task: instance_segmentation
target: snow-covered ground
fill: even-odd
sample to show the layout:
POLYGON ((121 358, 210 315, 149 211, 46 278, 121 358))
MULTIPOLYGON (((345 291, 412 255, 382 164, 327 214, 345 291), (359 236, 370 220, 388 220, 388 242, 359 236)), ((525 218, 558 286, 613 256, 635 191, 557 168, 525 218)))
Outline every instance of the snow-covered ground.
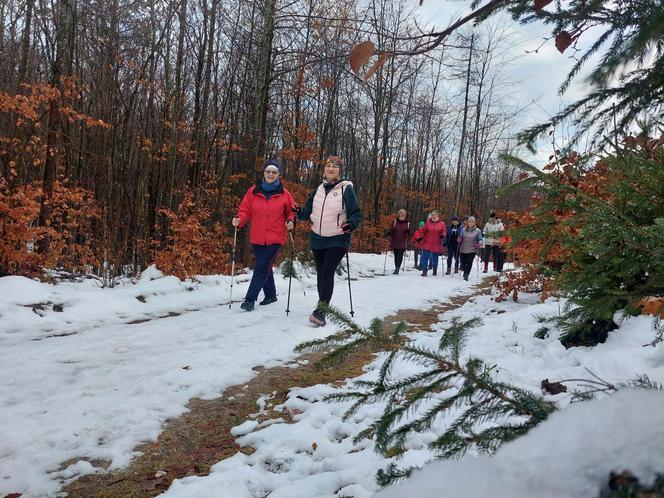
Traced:
MULTIPOLYGON (((229 309, 230 276, 202 277, 195 282, 183 282, 148 268, 136 284, 101 290, 93 281, 49 285, 18 277, 0 277, 0 496, 14 491, 29 496, 53 496, 64 481, 95 470, 88 460, 99 459, 112 460, 112 468, 126 465, 133 456, 132 450, 138 443, 156 439, 165 420, 183 414, 191 397, 211 399, 219 396, 226 387, 248 381, 255 373, 251 367, 284 364, 294 359, 293 347, 300 342, 332 333, 332 325, 316 330, 306 321, 316 302, 315 275, 305 275, 301 283, 293 280, 289 317, 285 314, 288 280, 276 277, 279 302, 247 314, 236 303, 229 309), (61 463, 73 459, 76 463, 61 471, 61 463)), ((373 319, 407 307, 429 308, 432 302, 469 292, 476 275, 474 271, 469 284, 458 276, 421 279, 414 270, 395 276, 382 276, 384 260, 381 255, 352 254, 350 258, 355 319, 365 326, 373 319)), ((342 275, 338 277, 332 304, 349 311, 348 285, 342 275)), ((250 275, 236 276, 232 299, 239 300, 244 296, 250 275)))
MULTIPOLYGON (((664 470, 664 392, 624 390, 609 398, 570 405, 570 393, 547 397, 563 408, 526 436, 506 445, 492 458, 467 455, 463 460, 432 463, 400 486, 390 487, 378 493, 379 497, 446 498, 510 497, 583 498, 598 496, 601 486, 606 484, 609 472, 628 469, 647 481, 664 470)), ((328 385, 291 390, 287 403, 272 408, 277 411, 287 410, 294 414, 295 424, 276 423, 257 428, 237 440, 256 449, 251 455, 239 453, 217 464, 209 476, 186 478, 174 481, 164 498, 199 498, 218 495, 241 498, 349 497, 367 498, 379 491, 375 481, 376 471, 395 461, 400 467, 421 466, 435 458, 426 446, 440 434, 450 418, 438 420, 431 430, 409 438, 406 453, 399 458, 386 459, 377 454, 370 440, 354 446, 351 439, 381 415, 384 405, 364 406, 347 421, 341 421, 349 403, 326 403, 321 400, 336 389, 328 385)), ((606 381, 618 384, 643 374, 660 383, 664 382, 664 347, 642 347, 653 339, 650 318, 644 317, 627 319, 619 330, 611 333, 606 343, 593 348, 564 349, 555 330, 544 341, 533 337, 533 332, 542 326, 536 317, 559 312, 558 302, 552 299, 540 304, 534 295, 523 295, 520 302, 494 303, 489 296, 479 296, 460 309, 440 315, 440 322, 433 331, 413 334, 411 339, 418 345, 435 349, 441 333, 454 317, 466 319, 481 315, 484 323, 470 332, 466 353, 498 366, 494 371, 498 379, 538 392, 543 379, 591 378, 586 368, 606 381)), ((416 365, 402 360, 393 370, 395 377, 404 377, 419 371, 416 365)), ((378 358, 358 380, 375 380, 382 358, 378 358)))
MULTIPOLYGON (((292 349, 298 342, 332 333, 332 325, 317 330, 306 323, 316 299, 314 275, 305 277, 306 297, 300 282, 293 281, 290 316, 284 315, 287 280, 276 279, 280 302, 250 313, 240 311, 238 303, 228 310, 229 276, 206 277, 195 283, 182 283, 149 269, 137 284, 102 290, 89 283, 50 286, 15 277, 0 278, 0 376, 0 493, 21 492, 26 496, 54 496, 65 481, 96 469, 86 461, 97 458, 112 460, 112 468, 128 464, 137 443, 156 438, 165 419, 182 414, 191 397, 215 398, 228 386, 245 382, 253 375, 252 366, 284 364, 295 358, 292 349), (76 463, 59 472, 61 463, 72 458, 76 463)), ((502 447, 494 458, 468 456, 461 461, 432 463, 403 485, 380 491, 385 496, 432 496, 469 497, 486 496, 474 468, 487 475, 496 496, 539 496, 533 489, 553 490, 546 496, 583 497, 606 481, 607 471, 628 468, 645 479, 664 469, 664 431, 659 422, 664 411, 664 392, 623 392, 611 398, 569 406, 569 394, 551 396, 564 408, 525 437, 502 447), (574 430, 568 419, 575 417, 580 421, 574 430)), ((365 498, 379 491, 374 479, 376 471, 394 460, 378 456, 370 440, 353 446, 352 438, 383 412, 380 405, 362 407, 348 422, 341 419, 348 405, 320 401, 337 387, 320 386, 293 389, 284 405, 272 407, 264 396, 254 417, 232 431, 240 443, 257 449, 250 455, 240 453, 215 465, 209 476, 177 479, 164 496, 181 497, 365 498), (263 410, 274 411, 273 417, 288 409, 296 422, 264 421, 263 410)), ((555 329, 545 340, 533 338, 538 315, 559 312, 556 300, 539 303, 536 296, 523 295, 521 302, 494 303, 489 296, 478 296, 461 309, 441 315, 438 326, 411 336, 418 345, 433 348, 452 318, 482 316, 483 323, 471 331, 466 352, 498 366, 494 371, 500 379, 536 391, 542 379, 589 377, 586 368, 608 381, 618 383, 643 374, 664 383, 664 347, 642 347, 653 339, 648 317, 630 318, 602 346, 565 350, 556 339, 555 329)), ((415 271, 369 279, 383 270, 383 256, 352 254, 351 265, 355 317, 362 326, 402 308, 424 308, 470 291, 477 278, 474 270, 470 282, 444 276, 420 278, 415 271)), ((447 421, 440 419, 430 432, 411 437, 399 466, 422 466, 434 458, 426 446, 447 421)), ((348 311, 348 285, 339 276, 332 304, 348 311)), ((234 300, 243 297, 249 277, 243 274, 234 287, 234 300)), ((402 361, 394 368, 395 375, 407 375, 419 367, 402 361)), ((380 356, 360 378, 375 379, 380 356)))

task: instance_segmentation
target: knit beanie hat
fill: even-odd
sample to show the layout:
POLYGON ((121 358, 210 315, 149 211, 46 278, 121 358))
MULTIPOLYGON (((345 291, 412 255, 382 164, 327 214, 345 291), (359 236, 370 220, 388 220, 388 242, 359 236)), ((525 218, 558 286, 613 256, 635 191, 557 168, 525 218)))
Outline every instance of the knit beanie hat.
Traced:
POLYGON ((280 175, 281 173, 281 167, 279 161, 276 159, 268 159, 264 164, 263 171, 269 167, 270 166, 276 167, 279 171, 280 175))
POLYGON ((423 227, 425 224, 425 222, 424 221, 420 221, 418 225, 419 227, 423 227))

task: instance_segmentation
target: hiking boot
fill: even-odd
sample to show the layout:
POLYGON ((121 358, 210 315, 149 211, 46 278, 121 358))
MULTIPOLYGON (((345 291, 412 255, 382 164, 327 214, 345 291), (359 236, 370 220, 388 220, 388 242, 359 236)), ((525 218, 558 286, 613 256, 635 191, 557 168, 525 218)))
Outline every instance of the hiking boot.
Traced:
POLYGON ((277 297, 276 296, 274 297, 265 297, 261 302, 260 300, 259 305, 268 305, 277 301, 277 297))
POLYGON ((451 268, 448 268, 446 272, 445 271, 445 275, 450 275, 451 273, 451 268))
POLYGON ((309 322, 319 327, 327 325, 326 324, 325 316, 323 311, 319 309, 315 309, 309 317, 309 322))
POLYGON ((253 311, 254 309, 254 305, 255 301, 247 299, 245 299, 245 301, 241 304, 240 308, 246 311, 253 311))

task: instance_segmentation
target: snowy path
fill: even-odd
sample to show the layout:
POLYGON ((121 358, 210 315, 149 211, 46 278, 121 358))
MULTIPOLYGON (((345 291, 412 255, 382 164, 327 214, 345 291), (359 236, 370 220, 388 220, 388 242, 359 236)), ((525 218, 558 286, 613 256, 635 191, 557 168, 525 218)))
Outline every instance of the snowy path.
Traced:
MULTIPOLYGON (((462 460, 438 463, 398 487, 384 490, 385 497, 431 498, 477 498, 487 496, 506 498, 585 498, 598 495, 610 472, 628 469, 647 480, 664 469, 664 426, 660 423, 664 412, 664 392, 633 392, 625 390, 614 397, 572 406, 567 415, 570 393, 548 397, 563 409, 525 437, 505 446, 494 458, 476 458, 471 454, 462 460)), ((251 454, 239 453, 214 465, 209 476, 184 478, 173 482, 164 498, 202 498, 213 496, 240 498, 308 498, 372 497, 378 489, 375 479, 376 472, 393 462, 402 467, 423 465, 436 457, 426 446, 440 434, 453 415, 437 420, 432 429, 409 437, 402 458, 385 458, 375 452, 373 441, 365 440, 356 446, 351 439, 379 417, 383 409, 382 404, 363 406, 348 421, 341 420, 350 403, 323 403, 322 398, 340 387, 320 385, 290 390, 287 402, 273 408, 274 416, 284 409, 294 417, 295 424, 276 423, 265 427, 243 426, 237 443, 255 448, 251 454)), ((417 346, 435 348, 441 332, 455 316, 464 320, 480 316, 484 322, 470 332, 466 353, 486 360, 489 365, 496 364, 495 374, 499 379, 536 392, 542 379, 588 378, 587 368, 608 381, 617 384, 645 373, 657 382, 664 383, 664 347, 642 347, 653 338, 648 316, 630 319, 602 345, 565 350, 557 339, 558 331, 552 330, 548 338, 541 340, 533 337, 533 332, 542 326, 537 319, 538 315, 557 313, 558 304, 554 299, 540 304, 534 296, 523 295, 521 302, 494 303, 489 295, 473 298, 462 307, 440 316, 440 323, 431 331, 423 331, 411 336, 417 346)), ((401 360, 392 370, 402 378, 419 371, 419 366, 401 360)), ((375 380, 381 362, 377 359, 358 380, 375 380)))
MULTIPOLYGON (((293 282, 290 317, 284 314, 287 280, 277 279, 280 302, 252 313, 242 312, 237 304, 231 309, 217 304, 228 300, 228 277, 205 277, 198 284, 183 283, 148 270, 136 285, 101 290, 89 282, 51 286, 16 277, 0 278, 0 347, 3 353, 0 369, 3 382, 0 386, 0 494, 20 492, 27 496, 52 496, 69 479, 95 470, 89 460, 111 460, 111 468, 127 465, 133 455, 132 450, 140 442, 156 439, 165 420, 183 413, 189 398, 214 399, 228 386, 245 382, 253 375, 252 366, 281 364, 294 358, 293 347, 301 341, 331 333, 331 326, 315 330, 305 322, 315 302, 314 277, 305 278, 306 298, 299 283, 293 282), (75 463, 60 471, 61 463, 74 458, 75 463), (181 315, 143 321, 172 313, 181 315)), ((403 308, 427 308, 434 302, 467 291, 473 283, 450 277, 420 279, 414 270, 395 277, 366 278, 382 272, 383 258, 379 255, 352 255, 353 295, 356 318, 362 325, 403 308)), ((348 308, 348 286, 339 276, 332 305, 348 308)), ((243 275, 233 289, 237 296, 244 295, 249 277, 243 275)))

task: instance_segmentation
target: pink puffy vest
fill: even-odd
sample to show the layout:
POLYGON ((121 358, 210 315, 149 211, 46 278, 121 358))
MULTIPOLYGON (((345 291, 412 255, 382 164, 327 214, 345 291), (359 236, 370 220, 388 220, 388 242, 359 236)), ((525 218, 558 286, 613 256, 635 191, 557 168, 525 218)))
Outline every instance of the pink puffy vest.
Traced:
POLYGON ((312 212, 310 217, 312 222, 312 231, 320 236, 327 237, 340 235, 344 233, 341 227, 347 220, 343 199, 344 188, 353 184, 349 181, 341 181, 334 186, 326 195, 325 191, 324 184, 319 185, 313 200, 312 212))

